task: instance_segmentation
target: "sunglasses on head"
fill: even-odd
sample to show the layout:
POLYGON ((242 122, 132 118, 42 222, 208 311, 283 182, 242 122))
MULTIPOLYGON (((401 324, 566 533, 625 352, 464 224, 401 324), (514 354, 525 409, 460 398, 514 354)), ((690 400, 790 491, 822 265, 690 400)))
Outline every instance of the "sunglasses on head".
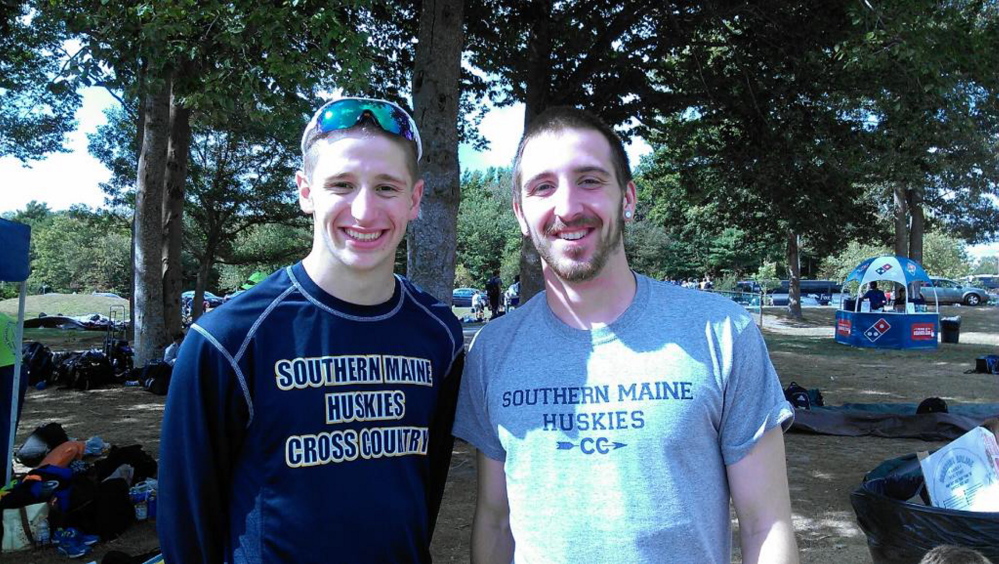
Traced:
POLYGON ((316 112, 306 130, 306 138, 310 128, 314 127, 320 135, 333 131, 353 128, 366 120, 372 121, 385 131, 414 142, 417 149, 417 161, 422 157, 422 145, 419 133, 415 122, 407 112, 394 103, 379 99, 357 98, 341 98, 324 105, 316 112))

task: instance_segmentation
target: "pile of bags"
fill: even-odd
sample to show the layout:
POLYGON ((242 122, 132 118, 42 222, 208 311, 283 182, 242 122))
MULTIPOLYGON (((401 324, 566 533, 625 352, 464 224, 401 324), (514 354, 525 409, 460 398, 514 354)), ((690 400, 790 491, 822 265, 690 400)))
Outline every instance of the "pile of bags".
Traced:
POLYGON ((58 423, 50 423, 35 430, 15 453, 18 462, 32 468, 26 475, 17 478, 0 490, 0 509, 3 513, 2 551, 16 551, 51 543, 67 556, 76 557, 89 552, 89 547, 100 539, 112 539, 117 537, 136 521, 136 509, 131 491, 137 484, 144 493, 142 509, 147 510, 149 491, 155 492, 156 461, 138 445, 119 447, 110 446, 97 436, 85 441, 71 441, 58 423))

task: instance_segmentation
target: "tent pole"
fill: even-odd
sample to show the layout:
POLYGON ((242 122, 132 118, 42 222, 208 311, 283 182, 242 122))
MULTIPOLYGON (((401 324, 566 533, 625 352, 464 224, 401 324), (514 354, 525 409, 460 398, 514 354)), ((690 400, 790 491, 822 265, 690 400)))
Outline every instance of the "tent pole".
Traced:
POLYGON ((11 479, 13 450, 18 420, 18 410, 20 397, 23 332, 27 282, 23 280, 20 284, 19 295, 18 317, 15 332, 15 356, 10 417, 9 446, 5 455, 5 476, 4 485, 9 484, 11 479))

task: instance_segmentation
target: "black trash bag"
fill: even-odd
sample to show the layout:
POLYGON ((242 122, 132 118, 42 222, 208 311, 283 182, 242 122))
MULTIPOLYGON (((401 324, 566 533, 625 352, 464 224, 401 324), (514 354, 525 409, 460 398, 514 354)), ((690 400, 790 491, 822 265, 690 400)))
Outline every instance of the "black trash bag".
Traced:
POLYGON ((926 552, 939 545, 947 544, 973 548, 994 561, 999 561, 999 513, 962 511, 937 508, 925 504, 925 491, 922 474, 915 453, 884 462, 866 476, 862 484, 851 495, 851 502, 857 517, 858 523, 867 536, 869 550, 874 564, 918 564, 926 552), (918 494, 924 503, 907 501, 918 494))

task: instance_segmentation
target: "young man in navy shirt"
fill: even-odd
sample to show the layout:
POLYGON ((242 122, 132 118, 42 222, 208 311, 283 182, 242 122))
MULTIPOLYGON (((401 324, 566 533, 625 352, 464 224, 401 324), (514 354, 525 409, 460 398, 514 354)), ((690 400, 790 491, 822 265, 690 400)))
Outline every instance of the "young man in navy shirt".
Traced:
POLYGON ((300 262, 279 271, 194 324, 180 350, 165 411, 160 455, 158 528, 165 559, 170 564, 223 563, 430 562, 429 546, 443 491, 453 443, 450 434, 463 355, 461 327, 449 308, 393 272, 395 254, 409 221, 417 217, 423 188, 417 168, 422 149, 416 125, 404 109, 382 100, 344 98, 321 107, 306 127, 302 141, 303 167, 296 177, 301 209, 314 217, 312 252, 300 262))

